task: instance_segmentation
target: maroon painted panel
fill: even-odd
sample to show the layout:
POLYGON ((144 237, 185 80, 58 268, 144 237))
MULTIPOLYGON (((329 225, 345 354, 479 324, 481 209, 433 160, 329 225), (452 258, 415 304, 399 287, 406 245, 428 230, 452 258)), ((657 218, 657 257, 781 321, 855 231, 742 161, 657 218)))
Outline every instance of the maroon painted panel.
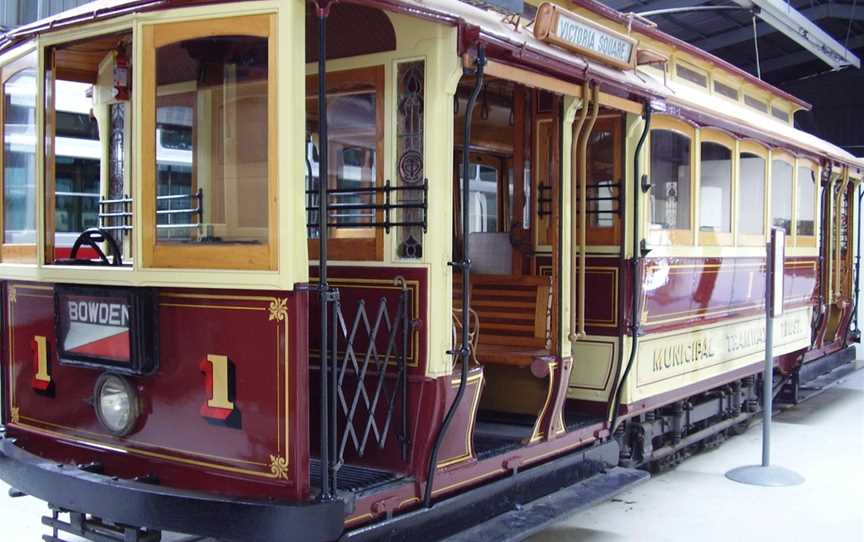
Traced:
POLYGON ((128 437, 115 437, 101 426, 90 403, 95 382, 103 369, 66 366, 58 361, 54 325, 54 302, 52 285, 13 283, 7 285, 7 342, 12 434, 32 433, 76 444, 77 450, 56 458, 87 457, 95 447, 105 446, 129 453, 109 460, 119 470, 156 475, 164 485, 193 489, 214 489, 223 493, 304 498, 308 492, 308 454, 306 340, 307 291, 291 292, 261 292, 162 290, 159 296, 159 369, 154 375, 129 377, 138 390, 142 405, 142 421, 128 437), (211 396, 201 365, 213 354, 227 356, 231 368, 227 391, 236 409, 225 421, 206 418, 201 413, 211 396), (32 381, 35 373, 32 344, 35 336, 47 337, 50 383, 48 391, 35 390, 32 381), (238 481, 226 486, 224 477, 238 481))
MULTIPOLYGON (((651 331, 669 330, 699 325, 724 319, 764 313, 765 271, 765 260, 758 258, 648 258, 644 263, 642 277, 642 308, 643 324, 651 331)), ((784 299, 787 308, 805 306, 813 303, 817 284, 816 259, 787 258, 784 279, 784 299)))

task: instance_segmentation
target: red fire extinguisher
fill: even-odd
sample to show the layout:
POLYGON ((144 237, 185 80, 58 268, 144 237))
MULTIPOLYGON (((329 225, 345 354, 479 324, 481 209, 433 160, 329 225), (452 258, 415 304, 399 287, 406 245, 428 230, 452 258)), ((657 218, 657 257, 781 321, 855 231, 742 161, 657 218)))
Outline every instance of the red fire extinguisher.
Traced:
POLYGON ((116 100, 125 101, 129 99, 130 73, 129 64, 129 60, 125 53, 125 49, 119 49, 115 54, 113 73, 113 95, 116 100))

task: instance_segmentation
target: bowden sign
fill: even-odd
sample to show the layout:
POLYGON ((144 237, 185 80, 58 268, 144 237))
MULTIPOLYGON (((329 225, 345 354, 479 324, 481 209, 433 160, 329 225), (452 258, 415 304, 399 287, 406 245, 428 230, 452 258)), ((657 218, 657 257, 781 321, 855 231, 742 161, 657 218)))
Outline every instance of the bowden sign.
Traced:
POLYGON ((534 25, 534 33, 537 38, 584 55, 604 63, 624 69, 633 69, 635 62, 637 41, 631 37, 606 28, 584 17, 567 11, 553 4, 544 3, 538 9, 534 25))

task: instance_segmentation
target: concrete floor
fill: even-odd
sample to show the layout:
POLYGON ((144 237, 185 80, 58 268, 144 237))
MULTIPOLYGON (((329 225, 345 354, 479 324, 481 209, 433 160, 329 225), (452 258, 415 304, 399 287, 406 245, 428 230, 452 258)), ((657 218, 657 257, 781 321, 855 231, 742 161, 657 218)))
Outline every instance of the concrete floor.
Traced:
MULTIPOLYGON (((741 485, 727 480, 723 474, 731 468, 760 461, 761 454, 761 425, 755 425, 744 435, 732 438, 717 449, 690 458, 673 471, 657 476, 612 500, 569 518, 530 538, 530 542, 576 541, 594 542, 646 541, 721 542, 776 540, 786 542, 807 541, 864 542, 864 370, 858 370, 819 396, 779 414, 774 424, 773 463, 795 470, 806 478, 804 485, 787 488, 765 488, 741 485)), ((46 530, 39 522, 46 509, 42 503, 29 497, 10 499, 5 497, 7 487, 0 482, 0 542, 37 542, 46 530)), ((166 536, 165 540, 175 542, 190 540, 189 536, 166 536)))

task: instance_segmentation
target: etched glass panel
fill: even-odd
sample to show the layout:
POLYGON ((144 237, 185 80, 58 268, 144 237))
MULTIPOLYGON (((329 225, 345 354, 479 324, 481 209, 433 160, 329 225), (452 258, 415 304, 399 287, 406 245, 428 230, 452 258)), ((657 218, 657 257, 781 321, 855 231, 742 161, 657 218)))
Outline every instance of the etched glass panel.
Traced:
MULTIPOLYGON (((424 172, 424 78, 425 63, 420 61, 399 64, 397 74, 398 79, 397 140, 397 169, 399 186, 408 187, 421 187, 425 181, 424 172)), ((398 257, 414 259, 422 257, 423 227, 418 225, 407 225, 398 227, 398 257)), ((423 210, 409 206, 423 204, 423 194, 422 190, 402 190, 397 192, 397 203, 408 206, 401 209, 401 222, 415 224, 423 220, 424 215, 423 210)))

